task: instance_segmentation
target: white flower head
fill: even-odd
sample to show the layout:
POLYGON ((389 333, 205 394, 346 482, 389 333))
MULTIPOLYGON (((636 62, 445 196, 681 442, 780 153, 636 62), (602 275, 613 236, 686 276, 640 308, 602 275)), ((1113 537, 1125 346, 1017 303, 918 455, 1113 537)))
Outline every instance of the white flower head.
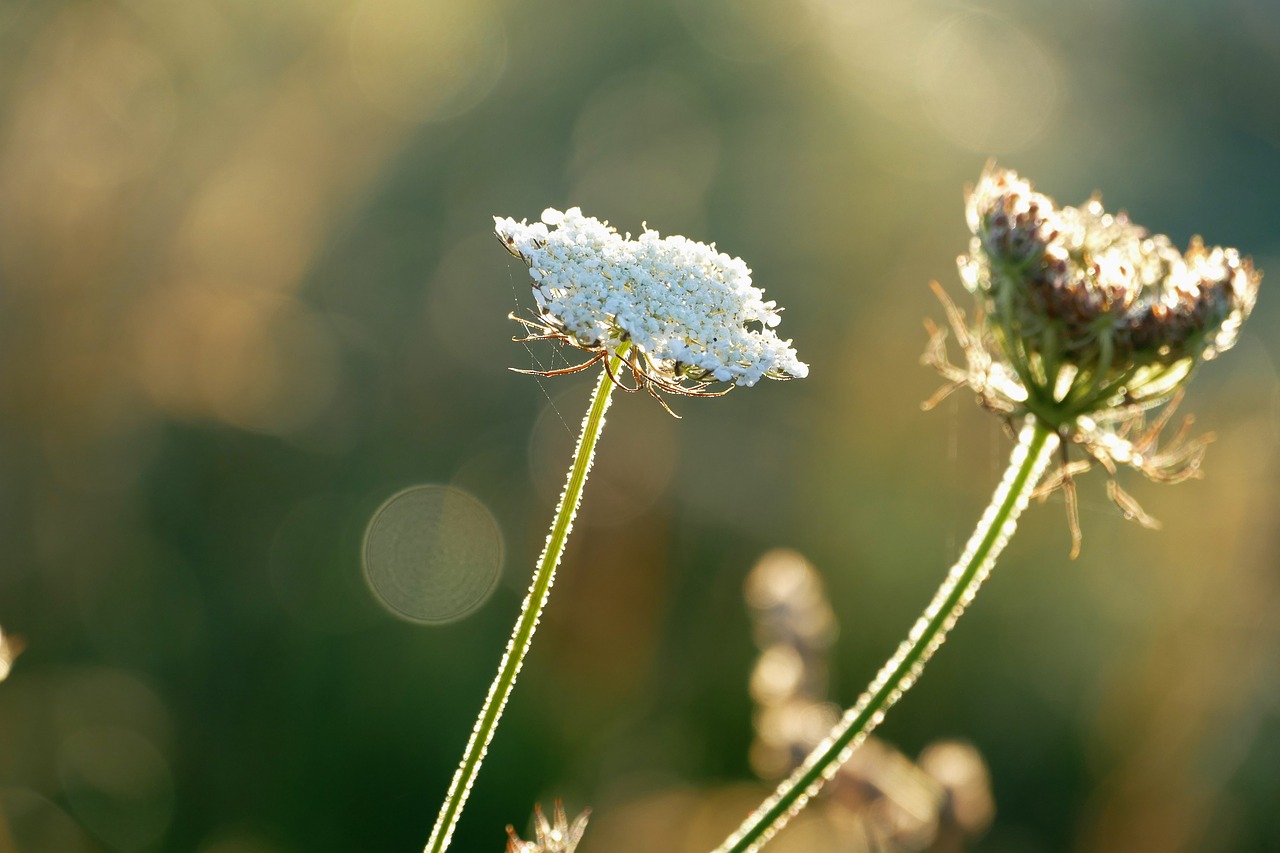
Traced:
POLYGON ((535 224, 495 216, 495 233, 511 253, 528 263, 540 323, 520 320, 540 338, 555 338, 596 354, 598 359, 621 354, 640 387, 651 384, 669 392, 701 394, 712 382, 751 387, 763 377, 775 379, 803 378, 809 371, 790 344, 776 335, 781 309, 752 284, 750 270, 742 260, 681 236, 664 237, 648 228, 635 240, 574 207, 564 212, 548 208, 535 224))

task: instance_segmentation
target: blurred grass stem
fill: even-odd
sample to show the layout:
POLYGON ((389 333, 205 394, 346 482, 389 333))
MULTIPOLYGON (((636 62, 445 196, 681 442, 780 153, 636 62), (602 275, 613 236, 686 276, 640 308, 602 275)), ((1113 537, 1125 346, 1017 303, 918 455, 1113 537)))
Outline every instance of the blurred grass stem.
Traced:
POLYGON ((443 853, 448 847, 455 827, 463 809, 531 643, 543 609, 549 597, 556 570, 570 532, 592 464, 596 443, 603 428, 615 383, 610 374, 616 376, 628 348, 624 343, 609 359, 608 370, 602 370, 585 417, 568 476, 545 546, 498 670, 481 710, 426 847, 426 853, 443 853))
POLYGON ((908 635, 866 691, 794 773, 717 849, 716 853, 753 853, 763 847, 789 820, 801 811, 883 718, 888 709, 915 683, 925 666, 978 591, 1016 528, 1016 524, 1059 441, 1057 434, 1030 414, 1022 429, 1003 478, 958 561, 908 635))

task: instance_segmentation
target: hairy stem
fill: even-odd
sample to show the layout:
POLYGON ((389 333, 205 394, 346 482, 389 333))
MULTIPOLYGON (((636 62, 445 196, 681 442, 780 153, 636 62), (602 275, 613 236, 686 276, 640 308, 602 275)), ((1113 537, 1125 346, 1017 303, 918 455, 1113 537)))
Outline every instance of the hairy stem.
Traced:
MULTIPOLYGON (((570 532, 592 464, 595 446, 603 428, 614 385, 609 372, 601 371, 576 447, 566 483, 544 548, 495 678, 490 688, 425 849, 426 853, 442 853, 448 848, 453 832, 480 768, 537 627, 541 613, 549 597, 556 570, 570 532)), ((608 357, 610 370, 616 374, 625 351, 620 348, 619 352, 608 357)))
POLYGON ((999 486, 960 557, 906 639, 879 672, 872 684, 793 774, 717 849, 716 853, 755 853, 809 802, 883 718, 886 712, 917 680, 928 660, 942 643, 992 569, 1000 553, 1012 535, 1018 520, 1059 441, 1055 433, 1029 415, 999 486))

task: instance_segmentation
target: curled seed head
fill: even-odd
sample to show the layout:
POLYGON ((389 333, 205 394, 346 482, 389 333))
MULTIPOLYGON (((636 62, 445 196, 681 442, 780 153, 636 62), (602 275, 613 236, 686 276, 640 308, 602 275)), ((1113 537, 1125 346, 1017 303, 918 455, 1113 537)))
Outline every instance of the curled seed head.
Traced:
POLYGON ((1231 347, 1255 302, 1260 274, 1233 249, 1207 248, 1197 237, 1184 255, 1164 235, 1150 235, 1122 213, 1108 214, 1097 195, 1077 207, 1057 205, 1012 171, 988 167, 968 200, 966 214, 973 237, 968 255, 960 259, 961 277, 994 322, 998 343, 1033 397, 1051 409, 1071 401, 1060 414, 1064 420, 1119 403, 1148 403, 1169 397, 1198 364, 1231 347))
POLYGON ((1165 433, 1195 367, 1232 347, 1255 304, 1262 274, 1233 248, 1207 247, 1197 236, 1183 254, 1164 235, 1150 235, 1122 213, 1108 214, 1097 195, 1078 207, 1058 206, 1014 173, 990 165, 968 197, 966 212, 972 236, 969 253, 959 258, 960 278, 979 303, 976 319, 970 322, 939 285, 934 285, 966 362, 963 367, 949 361, 946 331, 927 321, 931 339, 922 360, 938 369, 948 382, 924 406, 930 409, 957 388, 970 387, 984 406, 1004 418, 1032 416, 1087 453, 1088 459, 1071 461, 1066 457, 1038 493, 1063 489, 1077 549, 1080 535, 1073 478, 1097 462, 1112 476, 1107 493, 1125 515, 1149 527, 1158 524, 1113 480, 1118 466, 1128 466, 1157 481, 1171 483, 1198 476, 1210 436, 1190 437, 1191 417, 1169 437, 1165 433))

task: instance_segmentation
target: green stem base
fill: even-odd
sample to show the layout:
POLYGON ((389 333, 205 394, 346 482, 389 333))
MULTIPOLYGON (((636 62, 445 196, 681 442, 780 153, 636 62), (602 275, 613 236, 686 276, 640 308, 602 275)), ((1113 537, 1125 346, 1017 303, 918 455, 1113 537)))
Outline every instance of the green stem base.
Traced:
MULTIPOLYGON (((549 597, 556 570, 569 535, 592 463, 596 443, 603 428, 614 385, 608 372, 602 371, 581 430, 564 491, 559 502, 549 535, 497 673, 488 693, 425 849, 425 853, 443 853, 448 847, 455 827, 468 797, 533 638, 542 611, 549 597)), ((621 362, 621 353, 610 356, 610 370, 616 374, 621 362)))

